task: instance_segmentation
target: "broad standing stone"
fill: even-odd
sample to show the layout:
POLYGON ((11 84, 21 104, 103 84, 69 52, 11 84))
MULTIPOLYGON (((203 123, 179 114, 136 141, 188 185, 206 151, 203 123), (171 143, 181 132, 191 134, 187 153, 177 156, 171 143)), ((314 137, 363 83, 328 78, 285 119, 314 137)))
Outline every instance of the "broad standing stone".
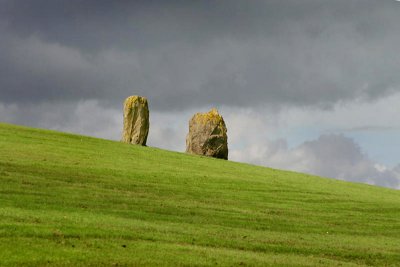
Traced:
POLYGON ((189 122, 189 132, 186 139, 186 152, 188 153, 207 156, 224 159, 228 159, 227 129, 224 121, 222 117, 214 107, 207 113, 197 113, 193 116, 189 122))
POLYGON ((145 97, 137 96, 129 96, 124 102, 124 116, 123 127, 122 142, 133 144, 137 144, 145 146, 147 140, 149 129, 149 115, 148 102, 145 97))

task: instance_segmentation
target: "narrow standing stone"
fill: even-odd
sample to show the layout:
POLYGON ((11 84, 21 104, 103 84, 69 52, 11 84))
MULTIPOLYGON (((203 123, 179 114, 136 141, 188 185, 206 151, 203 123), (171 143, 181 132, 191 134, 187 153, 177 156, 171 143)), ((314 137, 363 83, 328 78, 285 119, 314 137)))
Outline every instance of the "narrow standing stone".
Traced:
POLYGON ((122 142, 141 145, 145 146, 147 140, 149 129, 149 114, 148 103, 147 98, 139 96, 129 96, 124 102, 123 129, 122 138, 122 142))

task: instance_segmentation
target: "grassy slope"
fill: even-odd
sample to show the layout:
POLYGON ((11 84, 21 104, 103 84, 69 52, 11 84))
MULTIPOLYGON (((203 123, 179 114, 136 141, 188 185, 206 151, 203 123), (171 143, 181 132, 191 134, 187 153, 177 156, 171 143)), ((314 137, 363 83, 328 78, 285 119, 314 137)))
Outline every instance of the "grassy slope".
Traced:
POLYGON ((43 130, 0 124, 0 265, 80 265, 84 266, 119 265, 264 265, 279 266, 296 265, 301 266, 334 265, 351 266, 356 265, 397 266, 400 262, 400 191, 344 182, 214 159, 195 156, 92 138, 43 130))

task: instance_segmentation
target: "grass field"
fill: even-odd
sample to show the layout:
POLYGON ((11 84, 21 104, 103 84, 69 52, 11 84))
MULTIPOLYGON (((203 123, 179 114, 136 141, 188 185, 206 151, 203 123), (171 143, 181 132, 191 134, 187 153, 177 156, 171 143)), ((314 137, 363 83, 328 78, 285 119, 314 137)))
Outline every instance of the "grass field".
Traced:
POLYGON ((215 159, 189 155, 154 148, 135 146, 107 140, 4 124, 0 124, 0 266, 134 266, 153 265, 265 266, 400 266, 400 191, 346 182, 215 159))

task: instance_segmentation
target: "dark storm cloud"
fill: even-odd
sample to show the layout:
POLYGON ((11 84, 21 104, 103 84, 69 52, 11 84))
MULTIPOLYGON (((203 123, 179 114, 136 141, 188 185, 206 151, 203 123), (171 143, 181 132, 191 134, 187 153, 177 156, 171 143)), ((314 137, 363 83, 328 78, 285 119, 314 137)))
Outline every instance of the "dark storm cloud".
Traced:
POLYGON ((44 1, 1 0, 0 5, 0 97, 3 103, 38 103, 46 101, 73 101, 89 99, 96 99, 114 106, 129 94, 141 94, 149 96, 153 109, 167 110, 209 105, 247 106, 266 105, 274 107, 285 105, 329 107, 338 102, 362 98, 367 100, 374 99, 400 90, 400 55, 397 50, 400 39, 400 4, 393 1, 344 0, 332 1, 325 0, 247 1, 44 1))

